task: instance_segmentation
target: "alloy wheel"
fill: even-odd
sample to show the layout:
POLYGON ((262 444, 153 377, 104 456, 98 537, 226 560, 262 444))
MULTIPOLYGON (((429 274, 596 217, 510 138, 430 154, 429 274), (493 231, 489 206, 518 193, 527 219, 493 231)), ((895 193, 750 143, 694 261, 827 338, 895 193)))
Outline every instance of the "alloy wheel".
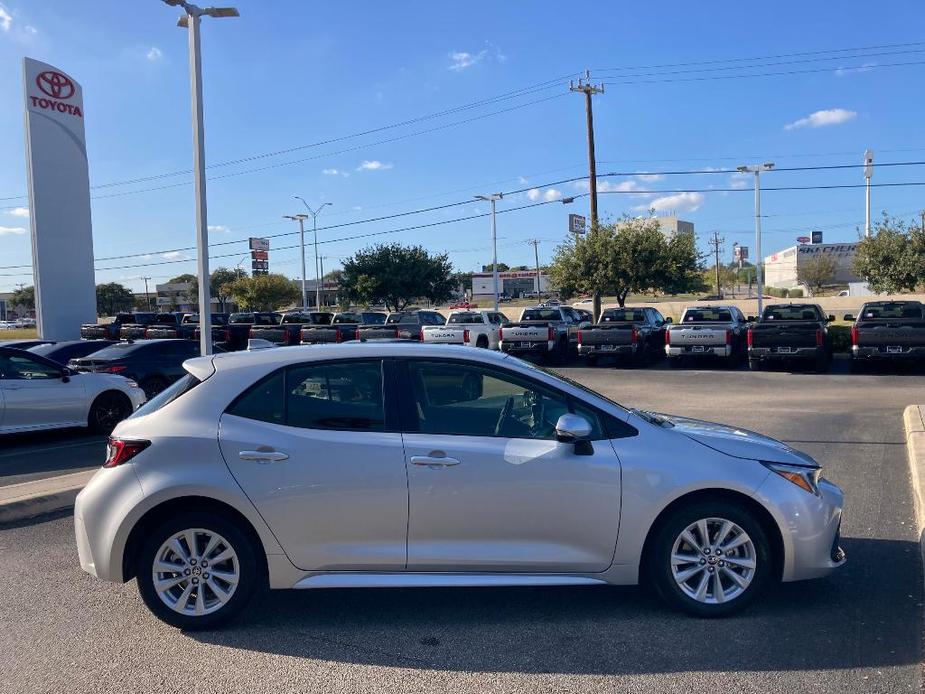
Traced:
POLYGON ((221 609, 234 595, 241 578, 240 562, 232 545, 223 537, 214 531, 201 528, 190 528, 175 533, 162 543, 155 555, 152 570, 154 590, 162 602, 172 610, 182 615, 196 617, 211 614, 221 609))
POLYGON ((756 574, 757 556, 755 544, 745 530, 735 523, 723 518, 709 517, 693 522, 679 534, 673 545, 670 559, 672 576, 682 592, 695 601, 706 604, 723 604, 739 598, 750 586, 756 574))

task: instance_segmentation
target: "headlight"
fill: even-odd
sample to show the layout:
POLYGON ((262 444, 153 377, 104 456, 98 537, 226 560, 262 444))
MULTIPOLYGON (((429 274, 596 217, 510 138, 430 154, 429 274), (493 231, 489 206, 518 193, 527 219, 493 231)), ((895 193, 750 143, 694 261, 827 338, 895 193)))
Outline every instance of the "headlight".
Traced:
POLYGON ((818 483, 821 474, 821 467, 809 467, 803 466, 761 461, 765 467, 808 492, 815 495, 819 496, 818 483))

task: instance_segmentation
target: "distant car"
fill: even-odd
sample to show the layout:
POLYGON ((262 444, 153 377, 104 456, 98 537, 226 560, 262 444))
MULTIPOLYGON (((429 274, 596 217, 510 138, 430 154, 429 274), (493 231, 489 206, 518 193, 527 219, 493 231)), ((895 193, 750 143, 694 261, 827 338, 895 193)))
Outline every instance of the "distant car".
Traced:
POLYGON ((842 290, 838 292, 837 297, 846 297, 850 296, 850 294, 849 290, 842 290))
POLYGON ((87 427, 98 433, 109 433, 117 423, 129 415, 145 402, 145 394, 135 382, 121 376, 102 373, 80 374, 49 359, 20 349, 0 347, 0 434, 4 434, 73 427, 87 427))
POLYGON ((352 341, 358 339, 357 334, 359 327, 363 325, 383 325, 387 317, 387 313, 376 311, 335 312, 330 325, 303 325, 301 331, 301 344, 339 343, 352 341))
POLYGON ((421 341, 425 343, 440 344, 456 344, 498 350, 501 328, 511 322, 500 312, 488 310, 457 310, 450 314, 445 325, 439 326, 428 325, 421 328, 421 341))
POLYGON ((709 302, 714 301, 720 301, 724 300, 724 296, 721 294, 715 294, 703 296, 697 299, 697 301, 705 301, 709 302))
POLYGON ((419 342, 423 341, 423 326, 442 326, 446 324, 446 319, 439 311, 418 309, 393 312, 388 315, 384 324, 360 326, 357 331, 358 339, 364 341, 368 340, 393 339, 419 342))
POLYGON ((589 366, 594 365, 600 357, 625 357, 640 364, 660 358, 664 349, 664 334, 672 319, 666 319, 655 307, 635 307, 633 308, 613 308, 603 311, 599 323, 582 328, 578 334, 578 354, 586 359, 589 366))
MULTIPOLYGON (((875 301, 864 303, 850 330, 851 342, 851 365, 854 370, 868 362, 902 362, 920 364, 925 363, 925 306, 917 301, 875 301)), ((849 314, 845 314, 844 320, 855 319, 849 314)))
POLYGON ((589 306, 593 304, 593 297, 587 297, 577 301, 572 304, 573 307, 585 306, 589 306))
POLYGON ((0 330, 15 330, 19 327, 15 321, 0 321, 0 330))
POLYGON ((42 344, 28 348, 28 351, 51 360, 62 365, 67 365, 70 360, 87 356, 117 342, 113 340, 74 340, 42 344))
POLYGON ((54 344, 55 341, 39 339, 14 339, 10 340, 0 340, 0 347, 8 347, 25 350, 37 345, 48 344, 54 344))
POLYGON ((665 352, 670 364, 676 366, 688 359, 701 359, 707 357, 715 357, 723 359, 732 364, 742 361, 747 355, 746 335, 748 320, 736 306, 697 306, 687 307, 682 315, 679 323, 669 326, 665 333, 665 352))
POLYGON ((155 396, 183 375, 182 363, 186 360, 200 355, 198 342, 181 339, 162 339, 115 343, 86 357, 75 359, 68 363, 70 367, 81 373, 102 373, 119 374, 137 382, 149 399, 155 396))
POLYGON ((477 309, 479 308, 478 304, 471 303, 468 301, 460 301, 462 302, 457 302, 448 306, 448 310, 460 310, 477 309))

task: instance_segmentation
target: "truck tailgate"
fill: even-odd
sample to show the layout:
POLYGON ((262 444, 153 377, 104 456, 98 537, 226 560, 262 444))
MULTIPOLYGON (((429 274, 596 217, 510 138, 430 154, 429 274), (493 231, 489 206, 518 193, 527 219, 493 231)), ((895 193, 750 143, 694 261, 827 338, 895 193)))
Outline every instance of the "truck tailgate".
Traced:
POLYGON ((550 326, 546 323, 534 325, 525 325, 521 324, 507 325, 503 327, 502 335, 502 339, 507 342, 544 342, 550 340, 550 326))
POLYGON ((629 345, 633 343, 633 331, 634 329, 632 325, 616 325, 610 326, 596 325, 580 329, 579 336, 579 340, 582 345, 629 345))
POLYGON ((675 346, 694 346, 698 345, 711 346, 718 346, 725 345, 727 340, 727 329, 702 325, 686 325, 680 326, 674 326, 669 329, 670 345, 675 346))
POLYGON ((875 347, 898 346, 908 347, 915 346, 925 346, 925 321, 885 321, 881 323, 864 322, 857 325, 857 342, 858 346, 875 347))
POLYGON ((355 339, 356 328, 352 326, 342 325, 336 326, 314 326, 301 328, 301 340, 302 344, 325 344, 336 343, 355 339))
POLYGON ((819 329, 818 324, 778 324, 776 325, 755 325, 751 328, 752 336, 752 346, 758 348, 783 346, 796 347, 817 347, 817 338, 816 334, 819 329))
POLYGON ((423 328, 423 342, 427 343, 442 344, 463 344, 465 325, 457 326, 427 326, 423 328))
POLYGON ((249 332, 249 337, 255 339, 261 339, 281 345, 288 344, 288 331, 280 327, 269 326, 263 327, 253 326, 249 332))

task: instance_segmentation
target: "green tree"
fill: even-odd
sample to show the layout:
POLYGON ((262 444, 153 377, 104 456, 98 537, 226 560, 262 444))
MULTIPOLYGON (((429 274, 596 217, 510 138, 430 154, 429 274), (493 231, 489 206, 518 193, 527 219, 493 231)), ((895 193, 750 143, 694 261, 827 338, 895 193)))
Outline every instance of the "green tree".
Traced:
POLYGON ((227 296, 232 297, 239 306, 245 310, 270 311, 279 309, 292 304, 300 298, 300 291, 291 280, 281 274, 267 274, 254 277, 242 276, 223 286, 227 296))
POLYGON ((416 300, 424 298, 433 303, 439 303, 451 298, 456 287, 453 280, 453 270, 446 254, 431 255, 421 246, 408 247, 395 243, 374 246, 361 250, 343 263, 342 288, 345 298, 352 302, 364 304, 383 302, 389 310, 400 311, 416 300))
POLYGON ((11 306, 20 307, 27 311, 31 311, 35 309, 35 297, 34 286, 26 286, 13 291, 11 297, 11 306))
MULTIPOLYGON (((497 266, 498 268, 498 272, 506 272, 510 271, 510 267, 504 263, 498 263, 497 266)), ((482 272, 493 272, 494 264, 482 265, 482 272)))
POLYGON ((118 313, 130 311, 134 305, 134 296, 131 290, 119 283, 115 282, 96 285, 96 293, 97 313, 101 316, 113 316, 118 313))
MULTIPOLYGON (((237 268, 231 269, 222 267, 213 271, 210 276, 210 291, 211 297, 219 301, 222 314, 226 311, 226 302, 232 296, 224 289, 236 280, 248 277, 247 273, 242 268, 237 268)), ((198 282, 190 292, 190 298, 194 303, 198 303, 198 282)))
POLYGON ((549 271, 551 278, 563 297, 568 298, 577 294, 615 294, 619 305, 623 306, 628 294, 651 292, 680 293, 702 287, 702 268, 693 237, 689 234, 679 234, 668 240, 660 230, 656 218, 624 218, 617 223, 596 227, 585 235, 571 238, 557 248, 549 271))
POLYGON ((798 282, 807 285, 812 291, 814 295, 820 292, 825 285, 831 284, 834 279, 837 267, 834 258, 830 255, 822 253, 817 253, 814 257, 800 265, 797 270, 797 278, 798 282))
POLYGON ((901 220, 884 213, 882 219, 876 226, 871 237, 862 239, 858 244, 854 264, 855 272, 866 280, 874 291, 892 294, 905 290, 912 291, 925 282, 925 231, 916 225, 907 225, 901 220))

